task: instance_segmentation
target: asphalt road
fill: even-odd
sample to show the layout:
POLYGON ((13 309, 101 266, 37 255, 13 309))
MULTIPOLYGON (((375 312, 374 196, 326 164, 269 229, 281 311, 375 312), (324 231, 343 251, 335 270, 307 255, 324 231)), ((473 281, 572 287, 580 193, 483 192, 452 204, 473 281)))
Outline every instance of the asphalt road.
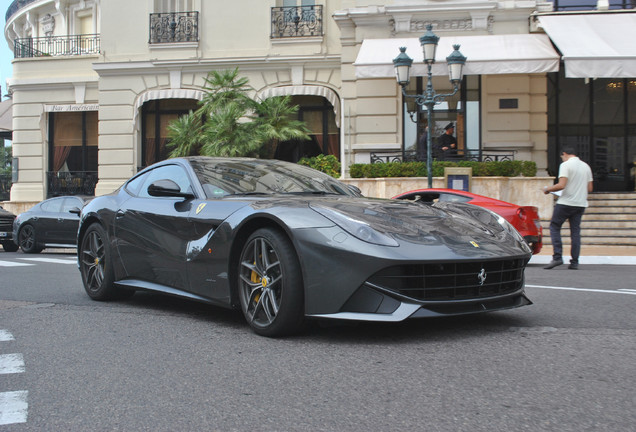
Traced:
POLYGON ((563 267, 546 272, 541 265, 530 265, 526 272, 527 292, 535 305, 510 311, 455 318, 411 321, 394 325, 313 323, 303 335, 286 339, 268 339, 252 334, 240 313, 156 295, 138 293, 128 301, 107 303, 92 302, 84 293, 73 255, 59 253, 32 255, 0 253, 0 431, 129 431, 409 431, 631 431, 636 423, 636 291, 633 266, 584 266, 576 272, 563 267), (6 423, 15 419, 24 414, 24 422, 6 423), (17 405, 10 397, 19 395, 17 405))

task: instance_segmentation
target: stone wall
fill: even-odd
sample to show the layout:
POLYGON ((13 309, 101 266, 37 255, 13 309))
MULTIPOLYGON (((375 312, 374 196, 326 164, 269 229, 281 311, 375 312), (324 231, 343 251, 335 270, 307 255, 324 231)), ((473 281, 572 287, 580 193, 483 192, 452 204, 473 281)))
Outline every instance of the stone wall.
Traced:
MULTIPOLYGON (((550 177, 472 177, 470 192, 521 205, 529 205, 538 207, 540 216, 542 220, 550 219, 554 204, 554 195, 544 195, 541 189, 554 183, 554 179, 550 177)), ((408 177, 406 178, 373 178, 345 179, 344 182, 358 187, 366 197, 390 198, 401 193, 417 189, 423 189, 429 187, 427 178, 408 177)), ((434 177, 433 182, 433 188, 444 188, 444 177, 434 177)))

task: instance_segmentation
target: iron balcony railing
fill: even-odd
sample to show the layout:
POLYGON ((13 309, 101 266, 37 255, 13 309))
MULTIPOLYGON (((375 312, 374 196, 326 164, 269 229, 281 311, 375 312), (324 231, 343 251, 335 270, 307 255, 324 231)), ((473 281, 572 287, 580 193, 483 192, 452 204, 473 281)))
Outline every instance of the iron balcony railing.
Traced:
POLYGON ((199 38, 198 30, 199 12, 195 11, 193 12, 155 13, 150 14, 150 23, 149 27, 150 31, 149 40, 149 44, 193 42, 198 42, 199 38))
POLYGON ((23 58, 53 56, 73 56, 95 54, 99 54, 100 50, 100 35, 96 34, 83 34, 79 35, 57 36, 29 38, 19 38, 14 40, 14 58, 23 58))
POLYGON ((47 180, 48 186, 47 193, 47 197, 61 196, 66 195, 84 195, 93 196, 95 193, 95 187, 98 180, 98 171, 75 171, 73 172, 47 172, 47 180))
POLYGON ((0 175, 0 201, 8 201, 10 198, 10 192, 12 184, 12 177, 9 173, 9 175, 0 175))
MULTIPOLYGON (((514 160, 514 156, 517 151, 511 150, 487 149, 489 150, 459 150, 457 155, 444 158, 444 160, 455 161, 474 161, 481 162, 504 161, 510 161, 514 160)), ((415 151, 392 151, 372 152, 370 155, 370 163, 406 162, 415 161, 426 161, 426 154, 420 155, 415 151)))
POLYGON ((271 7, 271 39, 302 37, 323 36, 323 26, 322 5, 316 5, 312 6, 271 7))

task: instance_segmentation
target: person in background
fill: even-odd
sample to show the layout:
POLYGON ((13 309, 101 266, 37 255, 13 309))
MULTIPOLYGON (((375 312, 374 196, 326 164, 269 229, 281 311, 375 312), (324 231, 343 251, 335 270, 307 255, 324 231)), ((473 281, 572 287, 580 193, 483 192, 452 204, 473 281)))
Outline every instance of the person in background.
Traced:
POLYGON ((427 152, 428 144, 427 146, 428 130, 428 126, 425 126, 424 131, 417 143, 416 152, 416 159, 419 161, 426 161, 427 157, 427 152))
POLYGON ((454 126, 452 122, 445 126, 443 134, 439 137, 437 141, 436 152, 436 158, 441 160, 454 159, 457 157, 457 139, 453 136, 454 130, 454 126))
POLYGON ((550 224, 550 233, 553 249, 552 261, 544 268, 551 269, 563 264, 562 251, 561 227, 565 221, 569 220, 571 240, 571 260, 568 269, 578 270, 581 245, 581 222, 583 214, 588 205, 587 196, 593 189, 593 178, 590 166, 578 158, 574 147, 566 146, 561 151, 562 162, 559 168, 558 183, 543 189, 544 195, 553 192, 562 191, 555 205, 550 224))

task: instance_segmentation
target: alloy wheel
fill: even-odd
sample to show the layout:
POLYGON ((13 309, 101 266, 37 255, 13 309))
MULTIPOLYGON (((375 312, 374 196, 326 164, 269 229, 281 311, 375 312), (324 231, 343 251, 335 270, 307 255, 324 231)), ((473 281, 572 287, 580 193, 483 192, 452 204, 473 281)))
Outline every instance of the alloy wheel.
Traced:
POLYGON ((240 276, 240 294, 247 320, 254 326, 266 327, 272 324, 279 312, 281 303, 283 278, 282 266, 276 250, 267 239, 259 237, 250 241, 244 249, 241 261, 240 276))

